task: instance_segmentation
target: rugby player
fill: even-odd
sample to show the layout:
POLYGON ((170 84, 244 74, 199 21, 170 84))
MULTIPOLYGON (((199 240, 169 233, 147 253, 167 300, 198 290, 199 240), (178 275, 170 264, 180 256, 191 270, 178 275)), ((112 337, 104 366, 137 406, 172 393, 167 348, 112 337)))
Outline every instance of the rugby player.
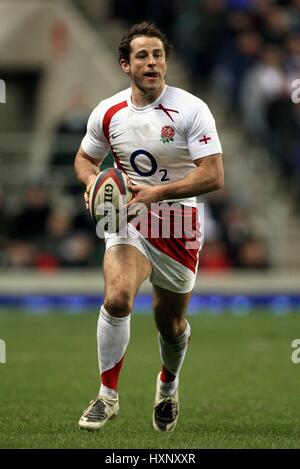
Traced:
POLYGON ((119 411, 118 380, 130 336, 130 320, 134 299, 144 279, 149 278, 153 286, 153 307, 162 366, 157 378, 152 419, 153 430, 165 432, 173 431, 177 422, 179 411, 178 384, 180 371, 187 351, 191 328, 185 316, 187 306, 194 286, 202 240, 196 197, 221 188, 224 180, 223 172, 222 151, 214 119, 207 105, 200 99, 184 90, 167 85, 165 81, 170 50, 170 46, 166 37, 154 24, 143 22, 132 26, 125 34, 119 45, 119 61, 121 69, 129 77, 130 87, 99 103, 92 112, 88 121, 87 132, 75 158, 75 171, 79 180, 86 186, 85 199, 87 205, 91 187, 99 170, 99 164, 111 150, 116 166, 127 174, 131 181, 129 188, 135 197, 127 204, 144 203, 149 209, 148 214, 156 212, 156 219, 162 221, 166 217, 172 217, 169 236, 143 236, 135 224, 129 223, 128 235, 125 239, 117 233, 106 234, 106 249, 103 266, 105 282, 105 298, 100 310, 97 331, 99 364, 101 381, 98 397, 92 401, 79 420, 79 427, 91 430, 98 430, 119 411), (192 238, 191 233, 184 232, 181 237, 175 236, 174 227, 179 220, 188 219, 194 235, 194 243, 187 244, 192 238), (176 210, 168 211, 169 205, 176 202, 176 210))

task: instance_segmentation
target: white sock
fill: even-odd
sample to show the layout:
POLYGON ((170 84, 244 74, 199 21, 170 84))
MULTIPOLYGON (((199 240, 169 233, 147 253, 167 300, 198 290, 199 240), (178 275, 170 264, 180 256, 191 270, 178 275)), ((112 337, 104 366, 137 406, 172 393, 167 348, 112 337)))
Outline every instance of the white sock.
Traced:
POLYGON ((188 341, 191 333, 191 328, 188 322, 186 320, 186 328, 183 333, 174 340, 172 342, 166 339, 159 333, 158 334, 160 355, 163 367, 160 377, 160 392, 164 395, 168 396, 174 394, 178 388, 179 380, 179 375, 186 353, 188 345, 188 341))
POLYGON ((127 346, 130 338, 130 315, 128 316, 119 318, 111 316, 102 305, 100 309, 100 313, 98 321, 97 331, 98 353, 99 367, 101 375, 101 384, 99 394, 108 396, 112 398, 117 398, 118 394, 117 390, 118 380, 127 346))

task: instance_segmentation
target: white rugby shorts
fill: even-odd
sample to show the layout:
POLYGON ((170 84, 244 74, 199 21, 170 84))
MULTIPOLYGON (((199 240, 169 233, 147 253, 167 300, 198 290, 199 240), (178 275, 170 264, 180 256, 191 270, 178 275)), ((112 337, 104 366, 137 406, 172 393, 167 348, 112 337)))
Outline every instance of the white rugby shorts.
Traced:
POLYGON ((124 244, 133 246, 139 250, 150 262, 152 266, 152 272, 150 278, 150 282, 154 285, 173 292, 180 293, 186 293, 191 291, 194 286, 198 269, 199 253, 202 244, 198 211, 197 207, 189 207, 181 205, 182 209, 178 209, 175 213, 171 213, 170 218, 170 230, 167 230, 167 237, 162 234, 162 229, 161 224, 164 216, 164 212, 149 211, 146 217, 148 216, 148 232, 143 231, 140 222, 137 226, 134 221, 128 224, 128 232, 126 237, 122 237, 117 233, 105 234, 106 251, 113 246, 124 244), (184 219, 189 220, 190 224, 185 224, 192 229, 184 229, 183 224, 184 219), (161 231, 155 233, 151 230, 154 223, 157 223, 156 228, 161 231), (179 232, 174 227, 182 226, 182 236, 178 237, 179 232))

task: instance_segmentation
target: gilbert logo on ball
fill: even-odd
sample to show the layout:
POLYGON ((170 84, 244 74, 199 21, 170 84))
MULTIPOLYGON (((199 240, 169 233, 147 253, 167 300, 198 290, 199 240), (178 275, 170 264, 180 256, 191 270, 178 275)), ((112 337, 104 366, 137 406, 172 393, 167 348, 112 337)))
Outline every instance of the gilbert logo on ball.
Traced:
POLYGON ((129 180, 126 174, 120 170, 115 168, 108 168, 97 175, 90 192, 89 199, 89 211, 95 223, 103 225, 103 231, 114 232, 118 231, 119 225, 119 213, 121 209, 126 203, 130 201, 132 197, 132 193, 128 190, 127 185, 129 180))
POLYGON ((6 104, 6 85, 4 80, 0 79, 0 103, 4 104, 5 102, 6 104))

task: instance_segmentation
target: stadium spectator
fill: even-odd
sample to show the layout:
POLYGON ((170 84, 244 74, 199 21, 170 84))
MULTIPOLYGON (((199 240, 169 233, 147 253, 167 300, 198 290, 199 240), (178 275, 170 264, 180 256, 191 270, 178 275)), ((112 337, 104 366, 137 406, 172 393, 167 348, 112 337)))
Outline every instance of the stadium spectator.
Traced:
POLYGON ((272 150, 272 139, 269 133, 267 118, 267 110, 269 105, 276 97, 280 95, 287 85, 287 77, 283 68, 283 55, 282 50, 278 47, 273 45, 263 46, 261 53, 260 59, 245 75, 241 88, 241 112, 246 127, 251 135, 265 144, 272 150))
POLYGON ((38 185, 32 185, 26 188, 23 200, 19 200, 20 208, 19 213, 12 220, 10 231, 10 237, 22 240, 36 240, 45 234, 46 222, 50 209, 49 195, 46 187, 41 184, 38 185))
POLYGON ((74 230, 74 217, 67 211, 59 209, 54 209, 49 215, 47 222, 47 236, 42 239, 40 245, 40 253, 36 262, 40 267, 49 268, 53 266, 68 267, 79 267, 91 265, 95 246, 94 238, 91 233, 83 230, 74 230))
POLYGON ((245 242, 241 244, 238 254, 238 261, 239 267, 249 270, 249 269, 258 270, 265 269, 269 268, 269 264, 267 248, 264 240, 259 238, 255 238, 250 236, 245 242))
POLYGON ((202 251, 200 255, 199 265, 200 265, 199 275, 201 275, 201 271, 205 270, 210 271, 227 271, 232 268, 231 260, 226 251, 226 247, 222 241, 218 239, 215 240, 205 241, 202 251))
POLYGON ((36 249, 36 244, 27 240, 19 240, 15 239, 7 242, 4 251, 4 265, 7 266, 17 268, 33 267, 35 263, 36 249))
POLYGON ((89 110, 86 103, 86 98, 84 93, 82 90, 78 90, 70 97, 70 102, 63 116, 53 130, 55 136, 53 142, 51 160, 51 172, 56 179, 61 180, 63 175, 64 179, 68 173, 69 175, 69 182, 66 187, 68 191, 74 194, 79 192, 78 184, 74 182, 73 174, 69 171, 73 164, 74 155, 85 133, 87 120, 89 115, 89 110))
POLYGON ((300 154, 300 104, 293 103, 287 90, 282 90, 284 91, 270 102, 267 109, 267 120, 273 143, 273 154, 277 159, 278 164, 286 181, 291 182, 295 192, 299 195, 300 154))

